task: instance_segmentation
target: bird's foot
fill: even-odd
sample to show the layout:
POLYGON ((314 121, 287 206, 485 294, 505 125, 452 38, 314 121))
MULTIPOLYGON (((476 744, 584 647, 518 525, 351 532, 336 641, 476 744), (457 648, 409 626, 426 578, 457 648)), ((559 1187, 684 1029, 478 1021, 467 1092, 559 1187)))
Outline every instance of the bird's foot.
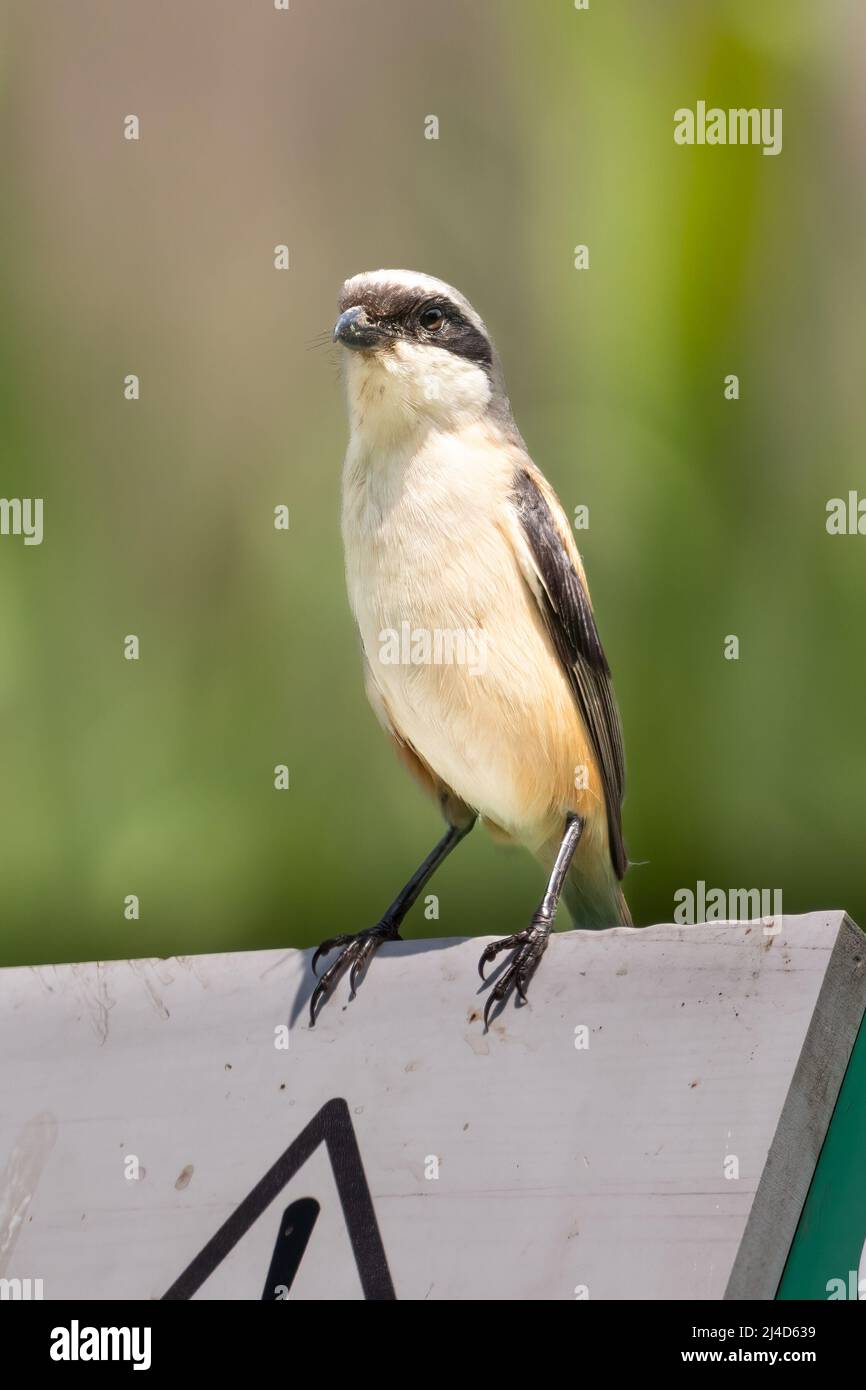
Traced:
POLYGON ((311 967, 315 976, 318 959, 325 956, 338 947, 342 948, 336 959, 325 971, 314 990, 310 1003, 310 1027, 315 1025, 317 1008, 320 1002, 327 998, 346 969, 350 969, 350 997, 354 997, 359 980, 369 960, 384 942, 402 940, 399 934, 399 925, 386 918, 375 926, 354 934, 342 934, 322 942, 314 953, 311 967))
POLYGON ((486 947, 480 959, 478 968, 481 979, 485 981, 484 968, 502 950, 512 950, 512 955, 502 975, 495 984, 487 1000, 484 1011, 484 1022, 486 1028, 492 1010, 506 999, 515 988, 523 1003, 527 1001, 526 991, 547 947, 552 926, 552 919, 537 911, 529 927, 518 933, 500 940, 486 947))

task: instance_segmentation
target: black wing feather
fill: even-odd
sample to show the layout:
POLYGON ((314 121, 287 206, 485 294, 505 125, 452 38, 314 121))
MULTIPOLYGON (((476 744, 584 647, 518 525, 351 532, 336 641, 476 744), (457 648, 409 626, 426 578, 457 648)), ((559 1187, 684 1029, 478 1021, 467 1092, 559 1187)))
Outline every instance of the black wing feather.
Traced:
POLYGON ((628 865, 622 836, 621 807, 624 794, 624 753, 620 718, 612 686, 610 670, 599 637, 588 595, 561 539, 546 499, 530 474, 521 468, 515 477, 514 502, 545 590, 539 600, 545 624, 571 685, 598 760, 605 793, 611 855, 618 879, 623 877, 628 865))

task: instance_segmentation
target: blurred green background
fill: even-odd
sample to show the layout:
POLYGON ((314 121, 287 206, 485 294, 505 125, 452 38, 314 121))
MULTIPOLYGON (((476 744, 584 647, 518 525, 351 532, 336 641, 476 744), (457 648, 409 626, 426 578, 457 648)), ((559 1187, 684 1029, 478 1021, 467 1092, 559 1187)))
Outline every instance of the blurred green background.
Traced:
MULTIPOLYGON (((309 344, 333 322, 338 285, 354 271, 392 265, 428 271, 460 286, 484 316, 499 346, 519 427, 569 512, 586 503, 591 527, 578 535, 623 714, 628 762, 626 891, 637 923, 671 920, 674 890, 688 885, 782 888, 786 912, 844 905, 865 924, 863 711, 866 539, 825 533, 826 500, 865 486, 864 247, 866 9, 842 0, 623 0, 576 12, 571 0, 292 0, 288 14, 260 2, 82 0, 71 6, 13 0, 2 19, 1 495, 45 498, 45 544, 0 537, 0 958, 4 964, 298 944, 371 924, 441 831, 436 811, 403 773, 366 705, 344 585, 337 514, 345 428, 337 355, 309 344), (784 108, 783 152, 674 145, 673 111, 702 99, 711 105, 784 108), (140 636, 141 661, 123 660, 125 634, 140 636), (274 764, 289 764, 291 790, 273 789, 274 764), (273 246, 288 243, 291 270, 273 269, 273 246), (273 530, 276 504, 291 507, 290 532, 273 530), (123 118, 140 116, 141 141, 123 140, 123 118), (724 400, 723 378, 740 375, 741 400, 724 400), (740 636, 740 661, 723 660, 726 634, 740 636), (140 375, 141 400, 124 400, 126 374, 140 375), (140 895, 140 921, 124 920, 126 894, 140 895), (590 270, 572 268, 576 244, 589 244, 590 270), (424 139, 426 115, 439 116, 440 140, 424 139)), ((406 934, 506 933, 525 925, 542 886, 537 865, 476 833, 436 878, 440 921, 413 912, 406 934)))

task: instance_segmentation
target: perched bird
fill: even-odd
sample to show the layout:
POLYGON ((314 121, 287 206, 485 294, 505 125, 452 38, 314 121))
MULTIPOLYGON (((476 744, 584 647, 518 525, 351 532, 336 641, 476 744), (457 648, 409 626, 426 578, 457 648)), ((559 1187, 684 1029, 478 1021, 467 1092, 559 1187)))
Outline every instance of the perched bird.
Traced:
POLYGON ((545 951, 561 894, 577 926, 589 929, 631 924, 620 883, 628 866, 620 822, 625 777, 622 734, 609 668, 598 635, 581 560, 562 506, 534 462, 514 422, 498 357, 481 317, 458 291, 437 279, 403 269, 357 274, 342 287, 334 338, 344 348, 350 432, 342 482, 342 524, 348 593, 360 636, 368 698, 406 766, 437 801, 449 828, 374 927, 323 941, 312 961, 340 948, 312 994, 310 1018, 348 967, 352 992, 377 947, 399 937, 400 923, 435 870, 480 818, 497 838, 523 845, 545 865, 549 884, 527 928, 486 947, 478 970, 506 949, 511 956, 487 999, 484 1018, 515 989, 525 1002, 528 983, 545 951))

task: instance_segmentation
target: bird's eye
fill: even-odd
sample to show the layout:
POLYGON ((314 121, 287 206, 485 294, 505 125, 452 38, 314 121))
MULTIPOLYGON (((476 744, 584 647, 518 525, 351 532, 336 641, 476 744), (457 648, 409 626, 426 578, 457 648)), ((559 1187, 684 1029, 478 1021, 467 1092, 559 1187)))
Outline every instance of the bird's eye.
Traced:
POLYGON ((420 323, 424 329, 430 332, 435 332, 442 328, 445 321, 445 315, 441 307, 437 306, 429 306, 423 310, 420 316, 420 323))

